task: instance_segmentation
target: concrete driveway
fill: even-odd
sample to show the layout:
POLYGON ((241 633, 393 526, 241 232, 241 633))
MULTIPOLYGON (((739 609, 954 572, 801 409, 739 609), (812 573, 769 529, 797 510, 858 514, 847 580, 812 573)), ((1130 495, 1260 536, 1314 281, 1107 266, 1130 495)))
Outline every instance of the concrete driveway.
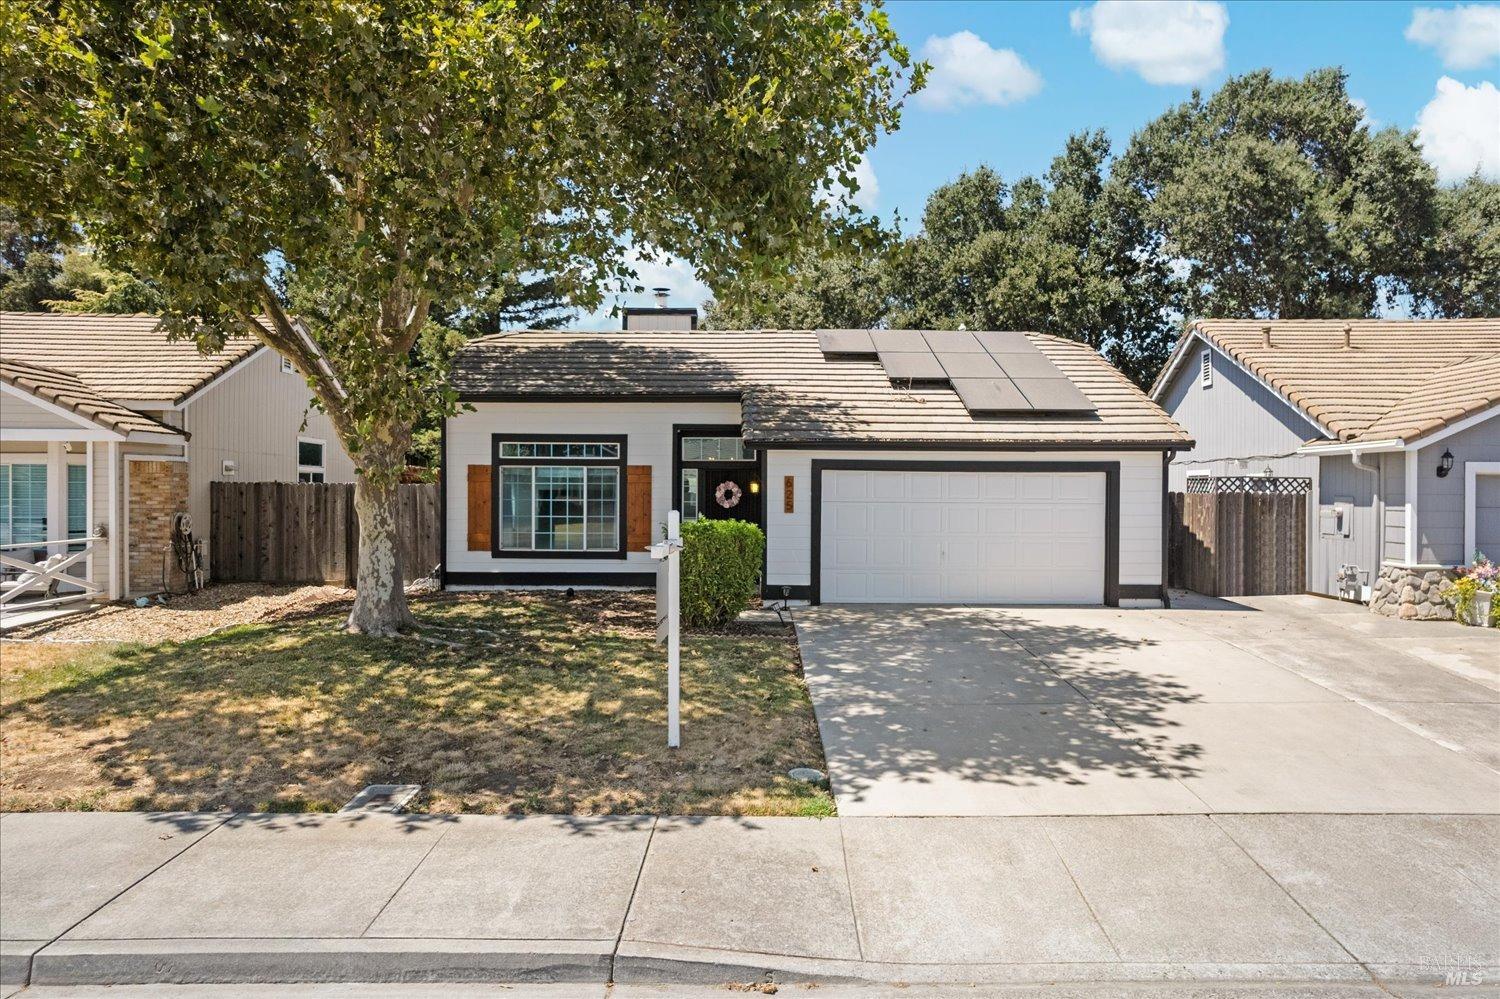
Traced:
POLYGON ((1187 595, 1172 610, 853 606, 809 608, 796 613, 798 636, 840 814, 848 816, 1062 815, 1208 813, 1500 813, 1500 633, 1445 624, 1390 621, 1354 606, 1312 597, 1267 597, 1225 601, 1187 595))

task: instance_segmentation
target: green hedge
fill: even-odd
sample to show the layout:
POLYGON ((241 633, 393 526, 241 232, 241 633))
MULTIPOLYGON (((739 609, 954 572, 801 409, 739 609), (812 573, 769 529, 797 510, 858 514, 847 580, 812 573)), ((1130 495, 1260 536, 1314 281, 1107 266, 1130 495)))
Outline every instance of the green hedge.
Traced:
POLYGON ((766 538, 759 527, 743 521, 699 519, 682 524, 683 548, 681 559, 681 622, 687 627, 710 627, 723 625, 735 619, 756 598, 766 538))

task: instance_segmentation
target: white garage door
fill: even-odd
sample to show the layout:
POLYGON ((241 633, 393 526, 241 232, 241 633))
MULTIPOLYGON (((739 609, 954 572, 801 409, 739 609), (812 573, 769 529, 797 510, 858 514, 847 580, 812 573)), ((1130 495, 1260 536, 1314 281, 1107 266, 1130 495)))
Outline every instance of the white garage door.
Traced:
POLYGON ((955 472, 823 470, 820 554, 820 599, 825 602, 991 603, 1012 604, 1098 604, 1104 602, 1106 479, 1100 472, 955 472))

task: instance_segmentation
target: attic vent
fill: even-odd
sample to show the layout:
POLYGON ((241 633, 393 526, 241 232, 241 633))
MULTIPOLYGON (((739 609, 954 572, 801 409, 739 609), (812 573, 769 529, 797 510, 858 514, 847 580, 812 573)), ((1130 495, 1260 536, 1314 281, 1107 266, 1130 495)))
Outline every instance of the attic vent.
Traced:
POLYGON ((1207 387, 1212 385, 1212 359, 1210 350, 1205 349, 1201 352, 1200 359, 1200 382, 1202 386, 1207 387))

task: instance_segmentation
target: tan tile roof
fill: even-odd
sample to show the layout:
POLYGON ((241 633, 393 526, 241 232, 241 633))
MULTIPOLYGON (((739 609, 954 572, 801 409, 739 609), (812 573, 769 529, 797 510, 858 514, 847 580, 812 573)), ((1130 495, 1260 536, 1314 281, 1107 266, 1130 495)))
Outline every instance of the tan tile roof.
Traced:
POLYGON ((91 388, 110 399, 179 402, 259 348, 261 342, 247 337, 231 341, 221 350, 202 355, 192 341, 169 341, 160 327, 160 317, 148 315, 120 315, 0 312, 0 356, 33 362, 73 374, 91 388))
POLYGON ((127 435, 135 432, 187 436, 183 432, 124 407, 104 397, 70 374, 28 362, 5 358, 0 360, 0 380, 24 390, 43 400, 64 408, 108 430, 127 435))
POLYGON ((960 446, 1031 444, 1043 446, 1101 445, 1184 447, 1192 444, 1187 434, 1116 369, 1083 344, 1033 332, 1026 335, 1097 407, 1095 414, 972 417, 951 388, 909 390, 893 386, 877 360, 826 359, 812 330, 700 331, 528 331, 477 338, 457 356, 453 377, 455 386, 465 396, 537 399, 725 398, 741 400, 747 440, 760 443, 950 443, 960 446))
POLYGON ((1409 442, 1500 403, 1500 319, 1422 320, 1207 320, 1195 322, 1193 329, 1258 376, 1342 442, 1400 439, 1409 442), (1269 325, 1271 346, 1266 346, 1264 329, 1269 325), (1346 324, 1350 346, 1344 346, 1346 324))

